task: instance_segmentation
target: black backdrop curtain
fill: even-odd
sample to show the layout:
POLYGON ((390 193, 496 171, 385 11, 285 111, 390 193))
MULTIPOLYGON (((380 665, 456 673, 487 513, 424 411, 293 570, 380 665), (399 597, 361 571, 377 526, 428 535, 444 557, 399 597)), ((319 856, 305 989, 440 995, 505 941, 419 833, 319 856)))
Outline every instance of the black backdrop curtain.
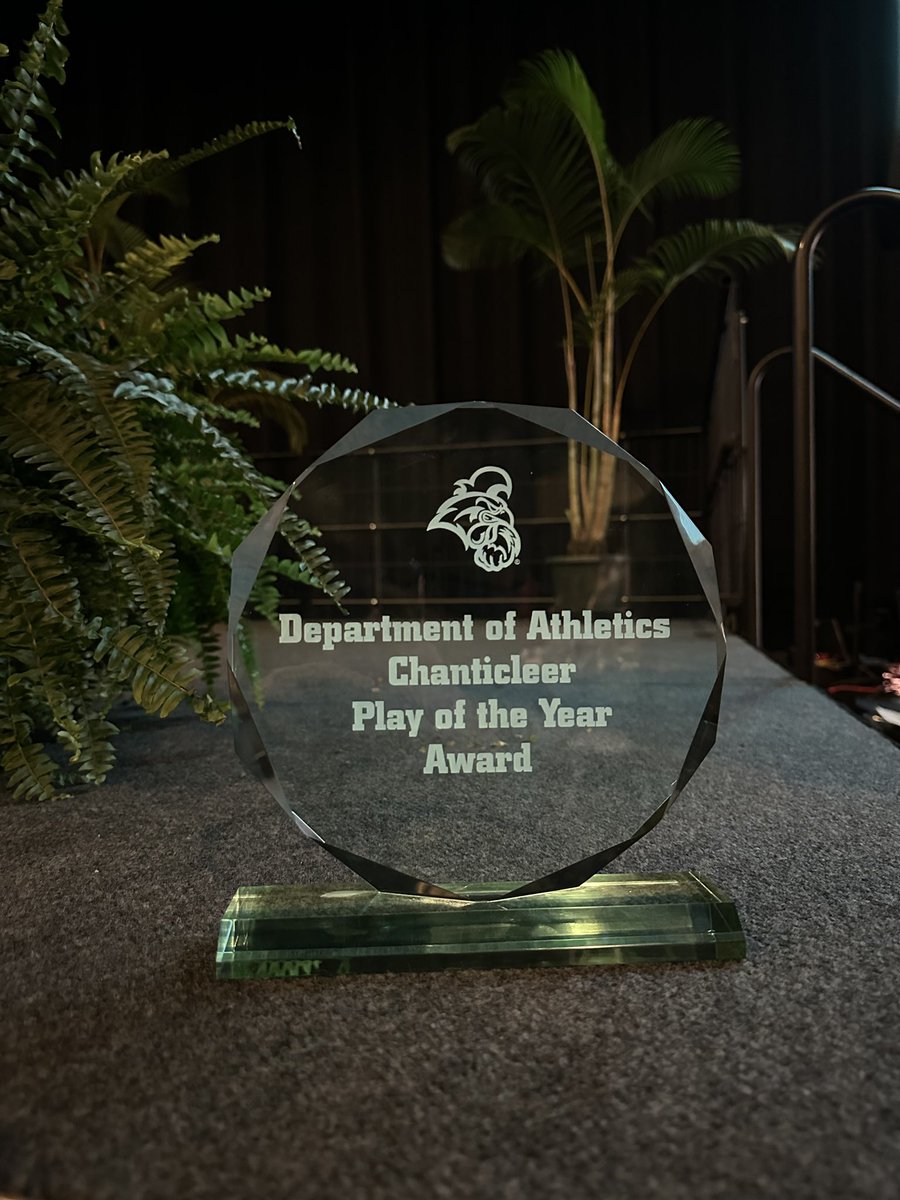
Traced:
MULTIPOLYGON (((404 403, 479 398, 549 404, 561 402, 563 387, 555 296, 520 270, 457 275, 440 263, 439 232, 471 194, 444 146, 445 135, 496 101, 503 80, 518 60, 553 45, 577 52, 605 108, 613 151, 626 160, 676 117, 706 114, 723 120, 735 133, 745 161, 742 188, 717 211, 803 227, 827 203, 862 186, 889 182, 897 93, 897 0, 759 0, 755 3, 717 0, 605 0, 593 3, 383 3, 368 6, 299 2, 212 3, 207 0, 134 0, 127 6, 68 0, 72 57, 66 89, 55 93, 65 136, 63 161, 76 166, 92 149, 186 148, 238 122, 293 114, 305 149, 277 134, 191 170, 182 211, 146 216, 177 232, 221 232, 223 245, 202 252, 197 264, 204 283, 221 289, 265 283, 275 295, 252 324, 281 342, 340 350, 359 363, 361 385, 404 403)), ((888 626, 897 588, 900 421, 843 385, 820 381, 821 614, 849 616, 854 581, 862 581, 870 622, 888 626)), ((888 221, 853 216, 828 239, 817 285, 817 343, 894 391, 900 393, 900 350, 897 339, 900 214, 888 221)), ((697 287, 676 298, 641 353, 624 422, 630 428, 702 423, 706 416, 722 297, 697 287)), ((766 638, 774 648, 790 641, 789 392, 784 367, 766 389, 763 445, 766 638)), ((787 268, 772 268, 744 285, 750 363, 790 338, 790 280, 787 268)), ((15 43, 30 31, 36 6, 15 0, 0 15, 0 39, 15 43)), ((331 412, 313 419, 311 451, 332 440, 347 422, 331 412)), ((653 217, 659 233, 706 211, 674 206, 653 217)), ((277 433, 270 430, 261 451, 277 454, 277 433)))

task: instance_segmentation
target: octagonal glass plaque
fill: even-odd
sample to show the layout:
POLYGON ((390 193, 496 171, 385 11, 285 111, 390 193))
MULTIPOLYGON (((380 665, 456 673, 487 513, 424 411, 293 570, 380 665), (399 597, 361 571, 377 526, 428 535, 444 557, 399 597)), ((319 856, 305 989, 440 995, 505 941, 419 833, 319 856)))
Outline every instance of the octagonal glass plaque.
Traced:
POLYGON ((651 472, 577 415, 566 410, 476 403, 373 412, 298 479, 235 553, 229 634, 229 664, 237 751, 319 856, 322 881, 336 858, 380 891, 439 898, 524 896, 577 886, 607 866, 662 819, 714 742, 726 653, 711 549, 689 516, 651 472), (607 538, 598 556, 566 556, 571 489, 596 487, 601 459, 615 459, 615 491, 607 538), (301 522, 308 522, 327 557, 279 587, 271 621, 257 611, 269 554, 290 562, 304 543, 301 522), (483 894, 471 884, 494 880, 483 894))

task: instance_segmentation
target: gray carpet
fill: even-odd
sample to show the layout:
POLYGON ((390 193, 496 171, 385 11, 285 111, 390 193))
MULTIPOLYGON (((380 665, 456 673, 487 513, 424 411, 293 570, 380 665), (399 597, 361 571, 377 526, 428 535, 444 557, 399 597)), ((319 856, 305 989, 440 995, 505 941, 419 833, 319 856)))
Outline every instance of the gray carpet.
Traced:
POLYGON ((205 1200, 209 1198, 556 1198, 896 1200, 900 1192, 900 758, 896 748, 738 642, 733 642, 720 743, 664 824, 615 865, 625 871, 693 867, 717 880, 737 898, 749 934, 750 958, 740 965, 447 973, 277 982, 217 983, 212 974, 218 918, 237 884, 295 882, 319 866, 269 798, 243 777, 226 734, 178 718, 165 726, 136 716, 120 742, 121 762, 111 784, 64 803, 0 808, 0 1193, 54 1200, 205 1200))

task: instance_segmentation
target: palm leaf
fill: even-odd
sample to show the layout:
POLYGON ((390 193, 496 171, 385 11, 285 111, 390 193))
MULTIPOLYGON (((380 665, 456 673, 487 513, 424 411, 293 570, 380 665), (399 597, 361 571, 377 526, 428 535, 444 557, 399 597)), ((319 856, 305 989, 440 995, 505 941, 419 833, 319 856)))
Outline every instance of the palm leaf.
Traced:
POLYGON ((563 110, 542 108, 534 104, 522 104, 515 107, 489 109, 477 122, 455 131, 446 141, 449 149, 458 155, 461 166, 476 178, 488 202, 516 210, 526 221, 526 239, 557 254, 561 245, 582 239, 584 232, 596 226, 599 211, 594 176, 577 128, 563 110))
POLYGON ((677 233, 658 240, 650 248, 646 256, 635 261, 628 283, 638 283, 652 294, 658 295, 669 292, 687 278, 714 280, 723 274, 764 265, 779 259, 790 259, 796 245, 787 234, 749 220, 709 220, 702 223, 687 226, 677 233))
POLYGON ((620 202, 625 210, 619 215, 620 226, 626 223, 631 213, 651 197, 678 198, 687 196, 715 198, 728 194, 736 188, 739 182, 740 162, 739 152, 727 129, 718 122, 704 118, 680 120, 664 131, 623 170, 621 175, 622 193, 620 202))
POLYGON ((596 175, 610 195, 618 185, 620 167, 610 152, 607 142, 605 119, 597 99, 575 54, 554 48, 520 65, 518 72, 503 93, 506 103, 512 105, 536 106, 542 111, 555 109, 568 115, 579 129, 589 151, 596 175))
POLYGON ((498 202, 476 206, 463 213, 450 224, 442 236, 442 248, 444 260, 449 266, 460 270, 507 265, 518 261, 530 252, 552 259, 555 251, 545 225, 509 204, 498 202))

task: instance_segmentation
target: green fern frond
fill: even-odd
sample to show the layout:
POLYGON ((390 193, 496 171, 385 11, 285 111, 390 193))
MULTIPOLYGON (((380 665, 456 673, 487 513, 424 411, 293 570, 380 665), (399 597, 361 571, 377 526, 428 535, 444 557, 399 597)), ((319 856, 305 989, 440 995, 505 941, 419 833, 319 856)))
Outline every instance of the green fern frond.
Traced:
POLYGON ((340 574, 332 565, 328 554, 324 547, 317 543, 308 522, 298 517, 292 511, 286 511, 279 527, 279 532, 285 539, 301 564, 305 575, 299 578, 322 591, 338 604, 351 588, 341 579, 340 574))
POLYGON ((59 137, 59 127, 43 81, 49 78, 61 83, 65 81, 65 68, 68 52, 61 38, 68 32, 61 14, 62 0, 50 0, 47 8, 39 19, 37 29, 23 51, 18 67, 0 90, 0 120, 8 132, 0 134, 0 196, 22 187, 16 173, 24 171, 45 176, 47 171, 35 161, 34 154, 48 152, 36 137, 36 130, 43 119, 59 137))
MULTIPOLYGON (((201 462, 188 467, 182 465, 161 471, 158 483, 158 499, 161 516, 177 541, 181 542, 182 557, 191 564, 191 570, 200 568, 199 551, 209 553, 222 565, 229 563, 233 550, 245 534, 248 523, 248 499, 255 497, 258 505, 263 503, 254 479, 243 477, 231 485, 220 478, 211 484, 208 464, 201 462)), ((221 609, 216 618, 223 614, 221 609)))
POLYGON ((164 626, 169 603, 175 586, 177 570, 170 545, 158 532, 154 539, 159 553, 157 557, 117 547, 112 551, 123 577, 131 587, 137 608, 154 630, 161 632, 164 626))
POLYGON ((315 404, 319 407, 334 406, 357 412, 367 412, 380 408, 393 407, 392 402, 360 389, 341 389, 333 383, 315 383, 311 375, 298 378, 280 378, 253 368, 245 370, 231 371, 216 369, 197 375, 196 379, 200 383, 244 393, 257 393, 289 400, 301 400, 315 404))
POLYGON ((285 130, 297 137, 296 125, 292 118, 279 121, 253 122, 236 127, 225 133, 180 156, 137 165, 117 184, 117 194, 130 193, 145 190, 158 185, 161 180, 178 172, 199 161, 204 160, 271 132, 285 130))
POLYGON ((111 674, 130 685, 135 701, 149 713, 158 712, 161 717, 169 716, 182 701, 188 701, 196 712, 214 723, 221 723, 227 716, 222 705, 211 696, 198 694, 191 686, 199 675, 198 669, 190 664, 186 651, 172 639, 157 639, 150 637, 139 626, 129 626, 120 630, 105 630, 95 651, 95 658, 104 660, 111 674))
POLYGON ((237 637, 240 653, 250 681, 255 702, 260 709, 264 706, 265 698, 261 681, 258 657, 254 640, 246 626, 246 622, 242 621, 238 624, 237 637))
POLYGON ((58 740, 71 750, 75 724, 74 710, 86 690, 85 663, 81 653, 88 643, 88 631, 83 624, 68 623, 64 626, 47 619, 45 606, 27 598, 16 587, 4 588, 1 595, 4 617, 0 625, 0 639, 8 673, 6 684, 17 691, 18 712, 29 711, 34 719, 47 715, 41 725, 56 727, 58 740), (26 696, 31 703, 23 705, 26 696))
MULTIPOLYGON (((278 573, 272 565, 271 560, 266 559, 258 573, 248 598, 247 611, 264 618, 271 623, 276 622, 281 601, 281 593, 278 584, 278 573)), ((238 628, 244 628, 242 623, 238 628)))
POLYGON ((262 335, 250 334, 249 336, 237 335, 215 352, 193 361, 193 369, 214 370, 244 369, 248 366, 301 366, 311 373, 321 370, 358 374, 358 370, 354 362, 345 356, 320 349, 313 349, 297 351, 286 349, 270 342, 262 335))
MULTIPOLYGON (((234 340, 231 348, 233 361, 245 364, 273 364, 303 366, 311 373, 321 370, 342 372, 352 374, 358 373, 358 369, 353 361, 339 354, 319 349, 310 349, 295 351, 283 348, 269 342, 263 336, 252 334, 247 337, 238 335, 234 340)), ((209 366, 225 367, 229 364, 223 361, 209 366)))
MULTIPOLYGON (((176 550, 182 563, 190 562, 190 569, 180 569, 167 616, 166 631, 169 635, 184 640, 193 652, 199 655, 201 668, 205 671, 204 656, 207 639, 216 639, 216 628, 224 619, 228 603, 228 583, 223 561, 213 550, 200 546, 194 541, 175 536, 176 550)), ((212 680, 208 678, 206 686, 211 686, 212 680)))
POLYGON ((193 436, 203 443, 209 451, 214 452, 221 462, 242 472, 254 470, 250 461, 224 434, 208 421, 200 409, 177 394, 172 380, 145 372, 130 371, 118 387, 121 394, 133 400, 144 401, 168 414, 181 418, 185 433, 193 436))
POLYGON ((127 255, 152 240, 145 231, 133 222, 121 216, 121 209, 128 200, 127 196, 113 198, 99 209, 92 223, 89 238, 94 260, 94 274, 107 262, 119 262, 127 255))
POLYGON ((223 322, 242 315, 271 297, 271 292, 262 286, 250 289, 243 288, 238 292, 231 291, 225 296, 214 293, 201 292, 196 297, 196 303, 205 317, 212 322, 223 322))
MULTIPOLYGON (((234 548, 246 533, 248 514, 236 503, 235 494, 243 491, 250 503, 255 519, 260 519, 267 506, 277 498, 281 485, 263 475, 193 406, 165 390, 151 392, 160 404, 184 417, 186 435, 200 437, 199 445, 208 452, 214 448, 218 456, 220 473, 226 468, 235 471, 225 490, 208 492, 206 498, 211 516, 211 520, 189 528, 190 515, 180 500, 189 490, 185 485, 189 474, 197 465, 182 464, 171 477, 164 470, 160 501, 170 520, 175 519, 183 536, 199 544, 225 561, 229 561, 234 548), (196 532, 198 528, 235 530, 233 544, 223 544, 215 533, 208 541, 196 532)), ((315 532, 308 522, 289 510, 283 516, 280 530, 297 556, 301 573, 296 577, 315 587, 339 603, 350 589, 332 566, 326 551, 315 541, 315 532)), ((146 381, 134 386, 148 387, 146 381)))
POLYGON ((33 738, 33 726, 22 703, 24 687, 10 683, 12 663, 0 657, 0 748, 4 748, 0 757, 0 766, 7 776, 7 783, 14 797, 23 800, 50 800, 56 795, 56 766, 44 750, 44 745, 33 738))
MULTIPOLYGON (((190 294, 185 288, 174 294, 170 303, 164 305, 157 302, 157 347, 149 346, 150 354, 146 365, 165 374, 203 371, 210 365, 234 360, 234 350, 224 323, 244 314, 270 296, 264 287, 231 292, 226 296, 210 293, 190 294)), ((245 360, 237 359, 242 365, 245 360)))
MULTIPOLYGON (((120 393, 115 374, 110 371, 97 372, 93 396, 95 404, 95 427, 103 445, 109 452, 111 461, 132 490, 132 497, 140 504, 145 515, 151 510, 149 493, 153 466, 153 446, 134 406, 120 393)), ((78 366, 79 358, 73 355, 73 360, 78 366)))
POLYGON ((176 302, 161 312, 160 336, 160 352, 146 365, 167 374, 176 374, 184 370, 195 369, 227 352, 230 345, 229 336, 220 320, 208 316, 203 306, 185 291, 179 294, 176 302))
MULTIPOLYGON (((256 334, 231 335, 227 325, 269 297, 265 287, 237 289, 224 295, 194 291, 178 277, 190 255, 215 238, 161 237, 153 241, 119 215, 128 196, 138 189, 169 194, 182 167, 279 128, 297 132, 292 120, 244 125, 176 159, 163 152, 92 157, 87 169, 48 177, 41 169, 40 123, 57 129, 43 80, 64 78, 60 0, 52 0, 17 70, 0 92, 0 402, 0 759, 17 796, 47 799, 64 780, 101 783, 114 763, 110 709, 127 686, 146 711, 167 715, 185 699, 206 720, 221 721, 225 712, 214 698, 195 691, 199 664, 210 684, 219 667, 217 628, 228 608, 228 565, 234 550, 284 487, 264 475, 225 431, 237 423, 256 425, 261 414, 279 419, 296 449, 306 433, 298 402, 335 403, 362 412, 385 403, 365 393, 311 385, 316 370, 356 372, 351 360, 324 350, 287 350, 256 334), (275 367, 300 367, 286 381, 273 372, 275 367)), ((283 529, 295 557, 267 561, 257 590, 261 607, 275 617, 283 579, 308 582, 338 600, 347 590, 309 523, 289 515, 283 529)))
POLYGON ((305 450, 308 440, 308 425, 294 398, 266 392, 228 394, 228 403, 219 405, 225 417, 231 412, 230 403, 239 404, 242 400, 255 408, 257 425, 260 418, 271 421, 278 427, 286 449, 298 456, 305 450))
POLYGON ((7 526, 11 518, 17 522, 31 519, 40 522, 45 518, 49 519, 57 529, 70 529, 90 539, 96 538, 99 532, 96 523, 81 510, 60 499, 48 489, 32 488, 24 498, 21 486, 11 476, 0 474, 0 518, 7 526))
POLYGON ((30 599, 41 607, 45 619, 58 620, 68 625, 80 621, 80 604, 77 580, 71 568, 60 555, 58 541, 50 531, 36 528, 8 528, 0 536, 0 555, 6 580, 26 600, 30 599))
POLYGON ((99 713, 90 713, 76 722, 73 741, 75 746, 70 760, 77 768, 78 774, 85 783, 99 784, 105 781, 115 763, 115 751, 111 739, 119 732, 118 727, 99 713))
POLYGON ((54 330, 54 337, 70 340, 101 361, 117 367, 124 361, 149 366, 164 361, 168 338, 164 323, 165 313, 189 303, 188 290, 170 278, 158 289, 149 288, 137 279, 124 289, 113 273, 86 277, 73 285, 71 298, 65 318, 54 330))
POLYGON ((198 404, 202 404, 202 411, 207 418, 213 421, 239 425, 257 430, 261 425, 260 417, 246 409, 239 408, 235 406, 239 398, 229 396, 226 402, 217 402, 206 397, 198 398, 198 404))
POLYGON ((57 298, 70 296, 72 264, 80 259, 84 240, 98 211, 108 199, 117 182, 124 178, 135 164, 147 161, 147 155, 112 156, 105 164, 96 152, 92 157, 90 169, 77 173, 69 172, 29 190, 24 198, 12 201, 0 211, 0 255, 14 263, 20 271, 10 280, 6 295, 0 303, 0 322, 13 323, 6 320, 11 314, 16 314, 16 322, 43 334, 60 321, 57 298))
POLYGON ((220 238, 215 233, 196 238, 163 235, 156 241, 146 240, 127 253, 108 273, 113 285, 112 291, 107 293, 107 299, 111 299, 137 284, 141 284, 151 289, 155 289, 185 263, 197 249, 208 244, 219 244, 220 238))
POLYGON ((298 381, 306 385, 306 400, 318 407, 334 406, 358 413, 366 413, 374 410, 395 407, 395 402, 361 389, 342 389, 333 383, 314 383, 308 380, 298 381))
POLYGON ((21 367, 29 371, 38 371, 58 381, 61 386, 69 388, 81 395, 89 395, 90 387, 83 371, 73 363, 68 354, 46 343, 26 332, 0 326, 0 362, 21 367))
POLYGON ((222 644, 219 634, 214 627, 198 631, 195 640, 200 667, 201 676, 207 689, 214 687, 221 671, 222 644))
POLYGON ((25 721, 14 718, 8 729, 0 728, 0 745, 10 743, 0 759, 0 766, 6 774, 8 785, 15 799, 45 801, 58 797, 56 782, 56 766, 45 752, 43 744, 31 740, 29 727, 25 721))
POLYGON ((60 395, 52 413, 48 416, 45 390, 31 381, 5 387, 0 396, 0 446, 15 458, 21 458, 41 471, 50 473, 48 482, 94 520, 102 534, 122 546, 156 556, 159 552, 149 543, 147 531, 117 465, 98 445, 93 426, 79 407, 69 402, 65 395, 60 395))
POLYGON ((109 450, 122 477, 133 489, 135 495, 143 500, 147 494, 152 466, 152 446, 133 406, 115 391, 116 374, 91 359, 78 353, 65 353, 29 335, 0 328, 0 362, 5 356, 12 362, 44 376, 48 385, 67 393, 80 407, 90 413, 93 425, 104 446, 109 450))

